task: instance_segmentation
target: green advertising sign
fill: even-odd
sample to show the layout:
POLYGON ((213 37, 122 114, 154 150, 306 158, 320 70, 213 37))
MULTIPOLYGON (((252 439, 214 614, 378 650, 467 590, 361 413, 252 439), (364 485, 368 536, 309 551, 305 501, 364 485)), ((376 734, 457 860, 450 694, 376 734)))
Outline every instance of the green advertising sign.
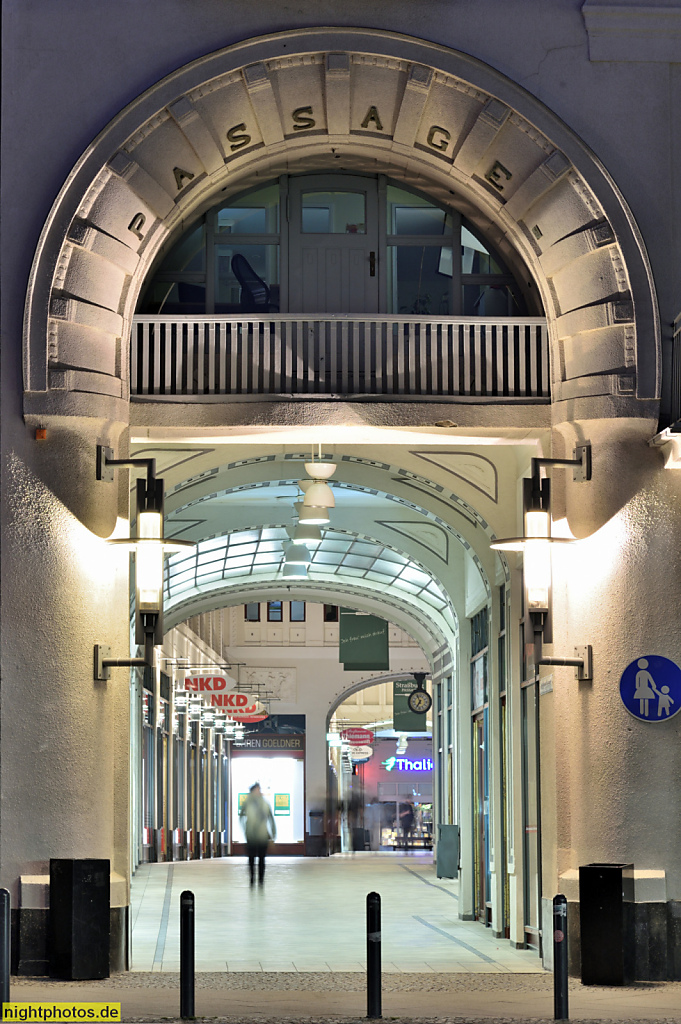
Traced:
POLYGON ((274 815, 290 815, 291 811, 291 806, 290 794, 286 793, 274 793, 274 815))
POLYGON ((414 713, 408 708, 407 698, 417 687, 416 681, 412 679, 393 681, 393 729, 396 731, 412 733, 423 733, 428 732, 426 721, 429 715, 414 713))
POLYGON ((344 671, 389 670, 389 658, 388 622, 373 615, 361 615, 349 610, 341 609, 339 619, 339 661, 344 665, 344 671))

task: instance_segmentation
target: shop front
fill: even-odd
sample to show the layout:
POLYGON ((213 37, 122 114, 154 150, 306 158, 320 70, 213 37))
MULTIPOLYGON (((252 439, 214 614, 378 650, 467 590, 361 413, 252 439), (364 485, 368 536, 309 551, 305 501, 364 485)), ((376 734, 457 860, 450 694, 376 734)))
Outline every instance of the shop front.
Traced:
POLYGON ((270 851, 277 855, 305 855, 305 715, 278 716, 274 715, 261 722, 253 723, 242 739, 234 742, 231 751, 229 810, 230 834, 232 838, 231 851, 233 855, 246 855, 246 846, 239 813, 252 785, 258 783, 265 799, 272 808, 276 826, 276 836, 270 851))
POLYGON ((405 751, 396 739, 376 739, 370 759, 357 767, 358 774, 353 779, 361 782, 364 811, 364 826, 369 848, 375 850, 411 849, 416 850, 433 849, 433 774, 432 741, 429 737, 409 741, 405 751))

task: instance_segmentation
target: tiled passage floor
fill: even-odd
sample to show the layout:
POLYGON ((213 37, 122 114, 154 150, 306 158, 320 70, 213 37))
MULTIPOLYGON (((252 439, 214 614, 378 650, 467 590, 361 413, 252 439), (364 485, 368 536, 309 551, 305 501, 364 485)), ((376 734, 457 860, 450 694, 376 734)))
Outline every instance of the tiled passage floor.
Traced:
POLYGON ((237 858, 139 866, 132 883, 133 931, 132 935, 133 971, 177 971, 179 967, 179 901, 182 890, 193 890, 196 903, 196 968, 200 971, 359 971, 365 969, 365 902, 368 891, 379 891, 382 901, 382 952, 384 972, 542 972, 541 964, 535 952, 513 949, 507 941, 494 939, 490 929, 458 919, 458 883, 436 878, 430 854, 370 853, 322 858, 268 857, 265 886, 250 888, 245 859, 237 858))

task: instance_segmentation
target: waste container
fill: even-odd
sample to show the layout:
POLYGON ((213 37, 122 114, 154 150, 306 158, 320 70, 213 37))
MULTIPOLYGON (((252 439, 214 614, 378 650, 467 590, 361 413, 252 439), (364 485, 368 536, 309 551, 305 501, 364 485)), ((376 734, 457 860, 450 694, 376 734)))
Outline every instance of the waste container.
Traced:
POLYGON ((625 985, 633 982, 635 969, 634 868, 633 864, 614 864, 595 863, 579 867, 580 928, 581 938, 581 979, 583 984, 598 985, 625 985))
POLYGON ((110 861, 103 859, 50 859, 49 957, 51 977, 67 980, 86 980, 108 978, 110 973, 110 861))
POLYGON ((324 810, 311 810, 309 813, 309 825, 307 849, 308 856, 327 856, 328 852, 324 830, 324 810))
POLYGON ((356 826, 351 829, 352 852, 362 852, 366 850, 366 830, 362 827, 356 826))
POLYGON ((459 843, 459 826, 454 824, 438 824, 438 838, 436 854, 436 875, 440 878, 458 878, 459 843))

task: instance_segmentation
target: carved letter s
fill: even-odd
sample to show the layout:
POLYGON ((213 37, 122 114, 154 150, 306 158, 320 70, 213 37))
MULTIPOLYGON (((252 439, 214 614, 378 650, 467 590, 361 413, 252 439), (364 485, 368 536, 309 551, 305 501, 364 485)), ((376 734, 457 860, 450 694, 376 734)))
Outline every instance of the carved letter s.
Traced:
POLYGON ((236 151, 248 145, 251 141, 251 136, 246 133, 246 127, 245 123, 239 123, 228 130, 227 135, 228 140, 232 143, 231 147, 231 151, 236 151))
POLYGON ((299 131, 309 129, 315 126, 316 122, 312 116, 314 109, 310 106, 306 106, 295 109, 292 115, 294 122, 293 131, 299 131))

